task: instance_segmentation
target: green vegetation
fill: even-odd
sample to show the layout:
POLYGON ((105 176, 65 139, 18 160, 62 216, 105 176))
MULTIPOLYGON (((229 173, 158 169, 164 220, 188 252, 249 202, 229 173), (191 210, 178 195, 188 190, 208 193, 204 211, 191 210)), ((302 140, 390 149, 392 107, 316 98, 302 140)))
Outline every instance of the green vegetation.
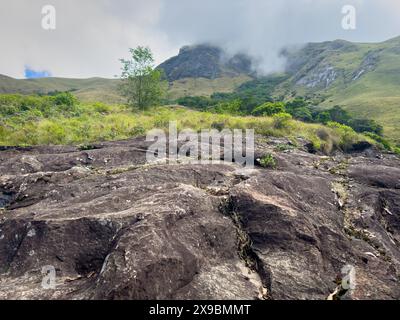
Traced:
POLYGON ((48 78, 30 79, 15 79, 0 75, 0 93, 13 94, 13 93, 26 94, 34 94, 43 95, 56 94, 60 92, 70 92, 81 101, 89 102, 98 101, 106 103, 124 103, 125 99, 120 94, 117 89, 120 80, 114 79, 93 78, 87 79, 48 78))
POLYGON ((293 145, 287 144, 278 144, 275 148, 274 150, 280 152, 289 151, 287 150, 291 150, 295 147, 293 145))
POLYGON ((400 104, 400 61, 399 57, 400 47, 400 37, 379 43, 353 43, 339 40, 331 42, 309 44, 299 51, 291 53, 293 61, 303 62, 294 69, 290 78, 276 87, 273 95, 281 95, 286 97, 303 96, 315 100, 320 107, 328 109, 338 104, 356 118, 372 119, 384 127, 383 132, 384 136, 400 144, 400 132, 399 128, 400 118, 399 108, 400 104), (306 77, 312 73, 316 74, 328 66, 334 68, 336 72, 336 80, 327 87, 323 85, 319 86, 309 86, 300 85, 297 80, 306 77))
POLYGON ((377 136, 382 136, 383 131, 383 127, 375 121, 370 119, 354 118, 345 110, 341 106, 336 106, 330 109, 324 109, 314 106, 312 102, 300 97, 285 102, 279 101, 272 101, 272 97, 263 97, 268 100, 255 107, 245 96, 241 96, 240 89, 234 93, 230 94, 215 94, 210 97, 201 97, 191 96, 180 98, 175 103, 200 110, 205 110, 217 113, 225 113, 233 115, 273 116, 276 118, 275 124, 277 128, 284 125, 285 118, 294 118, 303 122, 327 124, 330 122, 335 122, 350 127, 355 131, 359 133, 369 132, 377 136))
POLYGON ((290 119, 291 121, 292 117, 290 114, 284 112, 280 112, 273 115, 273 127, 276 129, 281 129, 288 128, 290 124, 290 119))
POLYGON ((198 96, 209 97, 217 92, 224 93, 231 93, 238 87, 247 82, 253 79, 246 75, 241 75, 232 77, 228 76, 223 76, 219 78, 214 79, 200 78, 186 78, 174 81, 170 83, 167 94, 167 98, 172 101, 186 96, 198 96))
POLYGON ((260 165, 265 168, 275 169, 277 165, 277 164, 276 160, 272 154, 265 154, 259 161, 260 165))
POLYGON ((375 143, 373 139, 357 133, 350 128, 345 128, 334 125, 326 126, 314 123, 306 123, 293 119, 287 114, 277 114, 273 117, 262 117, 231 115, 224 113, 215 113, 208 111, 197 111, 181 107, 164 106, 142 111, 136 111, 124 105, 109 105, 101 103, 82 103, 78 101, 69 93, 63 93, 51 96, 0 95, 0 145, 23 145, 58 144, 80 144, 86 146, 93 142, 124 139, 144 135, 153 128, 168 129, 169 121, 177 121, 178 129, 191 128, 197 131, 209 128, 235 128, 240 129, 253 128, 258 135, 294 138, 301 137, 312 142, 316 150, 328 153, 337 148, 346 150, 353 144, 365 140, 375 143))
POLYGON ((134 49, 130 49, 131 56, 132 56, 130 60, 121 59, 122 67, 121 83, 120 88, 122 95, 126 97, 129 105, 143 110, 148 107, 158 105, 164 93, 165 89, 165 82, 161 80, 162 74, 160 70, 154 68, 154 60, 152 52, 149 48, 139 46, 134 49))
POLYGON ((273 75, 249 81, 242 84, 230 93, 220 93, 208 94, 198 93, 194 87, 187 91, 187 95, 192 94, 204 95, 200 103, 195 106, 189 104, 186 97, 176 101, 182 105, 209 110, 219 102, 226 101, 240 100, 241 104, 240 108, 241 114, 248 115, 256 108, 267 102, 286 102, 286 112, 291 114, 293 118, 312 123, 326 123, 333 121, 350 126, 357 132, 370 132, 396 143, 400 144, 400 132, 399 128, 400 118, 399 108, 400 104, 400 61, 399 57, 400 47, 400 37, 385 42, 373 44, 369 43, 352 43, 340 40, 331 42, 309 44, 302 49, 286 54, 293 65, 289 65, 288 75, 273 75), (318 75, 326 71, 327 66, 334 69, 336 77, 327 87, 323 81, 318 85, 312 85, 308 86, 299 82, 300 79, 307 79, 311 82, 319 80, 318 75))
POLYGON ((252 111, 252 115, 257 116, 272 116, 272 115, 285 112, 285 104, 282 102, 267 102, 257 107, 252 111))
MULTIPOLYGON (((289 102, 302 96, 312 108, 298 106, 292 112, 286 103, 286 112, 291 114, 294 118, 309 122, 326 123, 333 120, 324 110, 329 110, 338 105, 356 119, 351 123, 345 123, 357 131, 375 133, 400 144, 400 132, 399 128, 400 118, 399 108, 400 104, 400 37, 380 43, 353 43, 339 40, 331 42, 313 43, 292 52, 284 52, 290 62, 287 69, 288 73, 253 79, 247 75, 224 76, 216 79, 194 78, 181 79, 170 83, 167 96, 169 103, 185 96, 201 96, 201 104, 178 100, 179 104, 203 110, 220 102, 240 100, 241 104, 240 109, 241 114, 246 115, 266 102, 283 101, 289 102), (335 71, 335 80, 328 85, 317 75, 324 73, 328 67, 335 71), (319 85, 305 85, 304 79, 311 81, 321 79, 319 85), (320 112, 314 113, 317 108, 320 112)), ((101 101, 105 103, 126 103, 125 99, 117 91, 119 80, 95 78, 87 79, 65 79, 61 78, 25 79, 19 80, 0 75, 0 93, 45 94, 69 91, 81 101, 86 102, 101 101)))

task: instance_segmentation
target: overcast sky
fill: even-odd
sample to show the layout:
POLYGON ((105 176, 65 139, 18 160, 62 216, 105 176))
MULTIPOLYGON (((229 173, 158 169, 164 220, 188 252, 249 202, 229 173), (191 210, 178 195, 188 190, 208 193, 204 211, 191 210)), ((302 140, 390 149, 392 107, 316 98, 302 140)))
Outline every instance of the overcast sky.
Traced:
POLYGON ((400 35, 400 0, 136 0, 0 0, 0 73, 19 78, 23 78, 27 71, 62 77, 90 77, 95 76, 110 77, 119 74, 119 58, 126 57, 128 48, 143 45, 149 46, 153 51, 158 63, 177 53, 180 47, 187 44, 206 42, 220 44, 232 52, 244 51, 261 58, 264 71, 277 71, 283 62, 277 57, 280 49, 286 45, 317 41, 333 40, 339 38, 353 41, 370 42, 382 41, 400 35), (343 30, 341 25, 343 5, 353 5, 357 10, 357 30, 343 30), (45 5, 53 5, 56 9, 56 30, 49 31, 43 30, 41 9, 45 5))

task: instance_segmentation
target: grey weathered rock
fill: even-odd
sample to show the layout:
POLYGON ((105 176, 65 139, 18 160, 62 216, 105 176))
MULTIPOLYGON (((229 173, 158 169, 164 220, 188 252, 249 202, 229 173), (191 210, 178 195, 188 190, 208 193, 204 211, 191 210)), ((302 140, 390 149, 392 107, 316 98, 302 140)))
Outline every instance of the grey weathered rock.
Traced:
POLYGON ((213 79, 224 76, 228 76, 249 75, 253 73, 252 66, 252 59, 248 56, 244 54, 235 54, 234 56, 230 56, 222 49, 213 45, 201 44, 202 45, 186 46, 182 48, 177 56, 171 58, 164 62, 158 67, 164 71, 166 77, 169 81, 173 81, 186 78, 202 78, 213 79))
POLYGON ((376 158, 373 151, 349 155, 339 154, 329 157, 308 153, 300 148, 276 152, 279 139, 257 142, 256 156, 273 153, 277 161, 276 170, 262 168, 246 169, 231 163, 204 165, 182 164, 168 165, 146 164, 144 153, 149 144, 140 139, 96 144, 86 150, 70 147, 5 148, 0 154, 0 299, 257 299, 261 298, 284 299, 326 299, 335 289, 343 267, 350 264, 355 270, 355 287, 342 298, 357 299, 400 299, 400 220, 399 159, 392 155, 383 155, 381 159, 376 158), (42 288, 44 266, 54 266, 56 273, 56 289, 42 288))

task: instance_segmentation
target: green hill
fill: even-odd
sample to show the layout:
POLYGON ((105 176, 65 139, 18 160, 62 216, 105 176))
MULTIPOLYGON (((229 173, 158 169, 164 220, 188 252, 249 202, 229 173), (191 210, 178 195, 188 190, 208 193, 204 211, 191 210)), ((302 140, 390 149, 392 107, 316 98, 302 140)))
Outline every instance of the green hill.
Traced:
MULTIPOLYGON (((87 102, 99 101, 106 103, 119 103, 124 102, 124 99, 119 93, 117 89, 118 80, 112 79, 97 78, 83 79, 51 78, 31 79, 16 79, 2 75, 0 75, 0 93, 41 94, 47 94, 59 91, 59 92, 70 91, 78 98, 82 101, 87 102)), ((210 79, 201 77, 195 78, 183 78, 170 82, 167 98, 174 99, 188 95, 200 95, 209 96, 215 92, 231 92, 240 85, 252 79, 252 78, 246 75, 237 75, 227 76, 225 75, 214 79, 210 79)))
POLYGON ((123 101, 117 90, 117 86, 118 80, 99 78, 80 79, 58 78, 23 79, 14 79, 10 77, 0 75, 0 93, 42 94, 46 94, 58 91, 60 92, 69 91, 73 92, 81 101, 100 101, 104 102, 115 103, 123 101))
MULTIPOLYGON (((400 138, 400 50, 400 37, 380 43, 356 43, 340 40, 318 43, 310 43, 299 49, 284 50, 283 54, 287 59, 285 74, 280 83, 276 83, 276 77, 266 77, 256 81, 259 88, 268 87, 268 93, 278 100, 302 96, 306 97, 322 108, 330 108, 336 105, 340 105, 358 117, 373 119, 385 127, 384 134, 399 143, 400 138), (269 82, 269 78, 274 87, 259 85, 260 80, 269 82)), ((251 85, 251 81, 255 76, 251 71, 251 58, 241 54, 227 60, 222 50, 208 45, 199 46, 184 47, 179 54, 159 66, 163 68, 170 82, 168 98, 175 99, 185 96, 209 96, 216 92, 232 92, 244 83, 251 85)), ((82 101, 101 101, 107 103, 118 103, 123 101, 117 90, 118 80, 97 78, 81 79, 45 78, 41 79, 19 80, 0 75, 0 93, 20 93, 27 94, 38 93, 45 94, 57 91, 70 91, 82 101)))
POLYGON ((386 135, 400 142, 400 78, 400 37, 376 44, 368 43, 353 43, 341 40, 321 43, 311 43, 299 50, 289 51, 284 52, 288 60, 286 72, 290 75, 289 79, 277 87, 275 91, 276 96, 282 95, 288 98, 294 95, 311 97, 319 105, 327 108, 336 105, 342 106, 353 114, 363 117, 374 119, 384 126, 386 135))

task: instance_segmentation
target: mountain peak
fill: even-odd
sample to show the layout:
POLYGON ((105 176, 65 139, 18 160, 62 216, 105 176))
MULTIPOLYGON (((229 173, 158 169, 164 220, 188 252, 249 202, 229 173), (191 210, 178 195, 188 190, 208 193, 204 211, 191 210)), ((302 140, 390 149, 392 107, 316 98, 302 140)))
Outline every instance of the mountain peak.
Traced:
POLYGON ((195 45, 185 46, 181 48, 178 55, 169 59, 157 67, 163 69, 168 80, 173 81, 185 78, 202 78, 213 79, 225 76, 229 76, 233 77, 243 74, 249 75, 252 71, 252 59, 248 56, 244 54, 229 55, 227 52, 220 47, 208 44, 197 44, 195 45))

